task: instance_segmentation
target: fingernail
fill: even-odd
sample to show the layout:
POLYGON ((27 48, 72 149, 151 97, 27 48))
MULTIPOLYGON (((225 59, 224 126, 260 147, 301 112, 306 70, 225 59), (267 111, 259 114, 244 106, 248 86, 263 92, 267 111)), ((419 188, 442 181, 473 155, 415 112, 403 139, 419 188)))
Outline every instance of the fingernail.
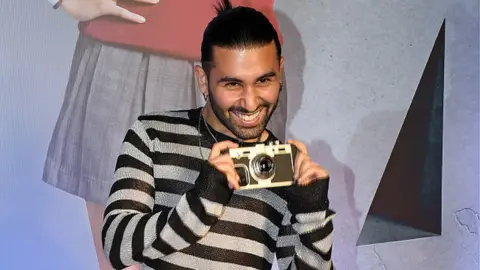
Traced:
POLYGON ((139 23, 143 23, 147 20, 143 17, 138 15, 137 17, 136 15, 136 21, 139 23))
POLYGON ((228 184, 228 186, 231 190, 232 189, 234 188, 232 184, 228 184))

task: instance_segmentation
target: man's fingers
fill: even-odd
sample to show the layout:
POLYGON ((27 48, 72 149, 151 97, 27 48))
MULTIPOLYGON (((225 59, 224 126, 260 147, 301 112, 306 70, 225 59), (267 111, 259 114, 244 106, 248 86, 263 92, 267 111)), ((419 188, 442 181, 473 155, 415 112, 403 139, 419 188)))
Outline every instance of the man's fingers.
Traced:
POLYGON ((212 164, 223 163, 227 163, 232 165, 233 167, 233 161, 229 155, 227 154, 224 154, 211 158, 209 162, 212 164))
POLYGON ((236 189, 240 188, 239 187, 239 178, 238 174, 233 165, 231 162, 218 162, 213 166, 215 166, 217 170, 223 173, 226 177, 228 182, 229 182, 229 186, 233 186, 236 189))
POLYGON ((212 148, 210 153, 210 157, 216 157, 220 155, 222 151, 232 148, 237 148, 238 146, 239 145, 230 141, 226 140, 227 141, 222 141, 215 144, 212 148))
POLYGON ((229 179, 227 176, 227 179, 229 183, 228 185, 231 189, 238 190, 240 186, 239 183, 239 181, 234 178, 229 179))
POLYGON ((216 162, 212 164, 217 170, 223 173, 227 173, 232 170, 234 170, 234 168, 232 164, 225 162, 216 162))
POLYGON ((312 163, 311 161, 305 154, 301 153, 300 154, 296 156, 299 157, 298 163, 297 166, 297 171, 295 171, 296 175, 296 179, 300 182, 302 177, 303 179, 303 176, 306 170, 308 170, 312 163))
POLYGON ((306 158, 306 154, 305 156, 302 152, 298 152, 295 159, 294 164, 294 179, 298 179, 299 175, 300 177, 301 169, 301 165, 306 158))
POLYGON ((293 144, 299 151, 304 153, 304 154, 308 155, 307 147, 301 142, 293 139, 291 139, 286 142, 289 144, 293 144))
POLYGON ((311 168, 313 163, 312 162, 309 158, 305 156, 305 158, 304 158, 299 166, 299 169, 300 177, 310 168, 311 168))
POLYGON ((298 180, 300 176, 306 165, 305 163, 309 161, 307 147, 301 142, 293 139, 289 139, 286 143, 294 145, 298 150, 294 163, 294 179, 298 180))
POLYGON ((298 184, 302 186, 310 184, 312 181, 326 179, 328 176, 328 172, 320 167, 318 166, 310 166, 310 167, 303 171, 300 176, 299 179, 298 184))
POLYGON ((291 139, 286 142, 295 146, 298 150, 294 164, 294 177, 297 182, 297 184, 302 186, 307 185, 313 181, 322 179, 326 179, 328 176, 328 172, 310 159, 308 155, 307 147, 302 142, 295 140, 291 139))
POLYGON ((227 140, 228 141, 217 142, 212 148, 208 160, 208 162, 214 166, 218 170, 223 173, 226 177, 230 188, 239 189, 239 177, 237 172, 234 167, 233 161, 228 153, 222 153, 226 150, 238 147, 238 144, 232 142, 227 140))
POLYGON ((238 189, 240 185, 239 184, 239 177, 235 170, 234 172, 231 172, 227 173, 227 181, 229 182, 229 186, 234 188, 236 190, 238 189))
POLYGON ((126 9, 122 7, 115 5, 113 5, 111 9, 107 10, 106 11, 107 14, 119 17, 124 19, 130 21, 138 23, 144 23, 146 19, 145 18, 126 9))

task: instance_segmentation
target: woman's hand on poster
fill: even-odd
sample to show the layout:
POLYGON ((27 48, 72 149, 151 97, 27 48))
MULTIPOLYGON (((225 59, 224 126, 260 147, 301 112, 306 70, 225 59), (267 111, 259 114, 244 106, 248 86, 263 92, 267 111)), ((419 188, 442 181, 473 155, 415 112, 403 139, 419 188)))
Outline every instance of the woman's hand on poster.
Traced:
MULTIPOLYGON (((145 22, 145 18, 126 9, 117 5, 117 0, 62 0, 61 6, 70 16, 79 21, 88 21, 106 15, 115 16, 132 22, 141 23, 145 22)), ((130 1, 135 1, 148 4, 156 4, 160 0, 127 0, 130 1)))

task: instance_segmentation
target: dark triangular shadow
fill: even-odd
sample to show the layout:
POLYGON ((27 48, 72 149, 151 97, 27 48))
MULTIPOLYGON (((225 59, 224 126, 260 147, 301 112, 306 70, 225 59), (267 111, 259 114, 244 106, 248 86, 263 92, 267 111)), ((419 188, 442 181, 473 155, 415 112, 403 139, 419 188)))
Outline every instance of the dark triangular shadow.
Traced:
POLYGON ((356 245, 363 245, 427 237, 441 234, 441 224, 442 152, 443 118, 444 78, 445 22, 444 20, 434 45, 422 76, 400 131, 362 229, 356 245))

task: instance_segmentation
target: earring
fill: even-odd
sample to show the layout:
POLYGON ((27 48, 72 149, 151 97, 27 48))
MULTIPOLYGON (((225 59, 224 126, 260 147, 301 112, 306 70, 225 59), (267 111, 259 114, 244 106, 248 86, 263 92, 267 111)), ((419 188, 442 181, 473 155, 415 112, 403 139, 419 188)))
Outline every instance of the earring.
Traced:
POLYGON ((203 92, 203 96, 205 100, 206 102, 208 98, 208 95, 204 93, 203 92))

